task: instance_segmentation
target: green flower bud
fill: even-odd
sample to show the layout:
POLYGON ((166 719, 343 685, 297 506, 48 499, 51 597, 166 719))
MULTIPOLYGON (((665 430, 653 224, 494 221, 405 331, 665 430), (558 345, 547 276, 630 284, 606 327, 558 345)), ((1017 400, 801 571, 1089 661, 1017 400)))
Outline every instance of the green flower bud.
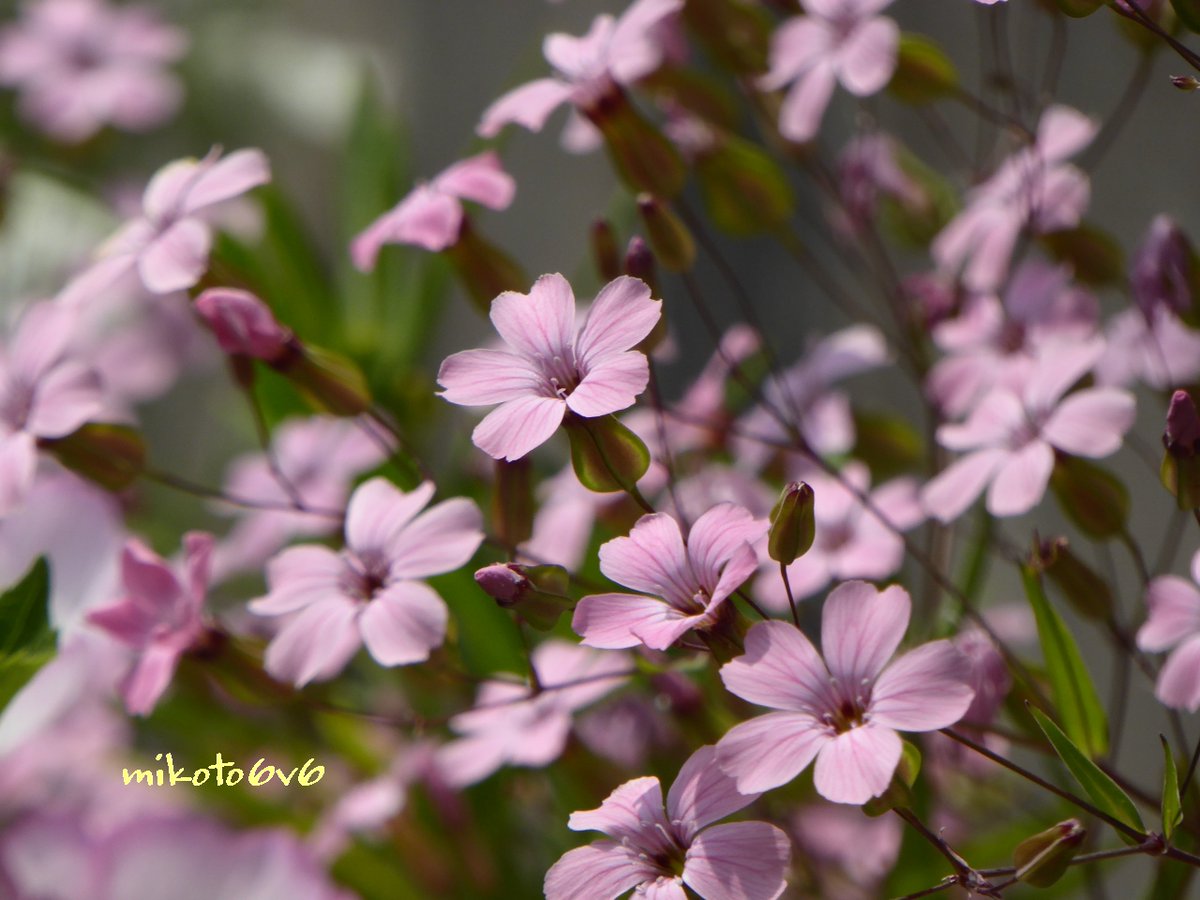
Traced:
POLYGON ((145 444, 139 432, 129 426, 106 423, 89 423, 63 438, 39 440, 39 446, 52 455, 65 467, 111 491, 120 491, 130 484, 145 470, 145 444))
POLYGON ((495 486, 492 499, 492 521, 498 538, 505 546, 514 547, 531 537, 534 514, 534 505, 532 483, 532 464, 527 456, 513 462, 495 460, 495 486))
POLYGON ((1123 484, 1113 475, 1101 467, 1080 458, 1059 454, 1056 459, 1050 482, 1051 488, 1066 515, 1089 537, 1108 538, 1118 534, 1124 529, 1129 510, 1129 495, 1123 484))
POLYGON ((678 194, 684 185, 687 173, 685 165, 674 145, 653 125, 642 117, 622 90, 615 86, 582 111, 602 133, 610 157, 621 180, 634 191, 646 191, 668 199, 678 194))
POLYGON ((770 514, 771 525, 768 536, 768 553, 770 558, 787 566, 810 549, 815 538, 814 493, 810 486, 803 482, 793 482, 786 487, 770 514))
POLYGON ((609 282, 617 278, 621 273, 620 261, 615 233, 611 225, 606 219, 598 218, 593 223, 590 230, 591 248, 596 269, 602 281, 609 282))
POLYGON ((570 442, 572 464, 580 483, 590 490, 600 493, 623 491, 635 493, 637 481, 648 471, 651 457, 648 449, 638 436, 612 416, 585 418, 568 411, 563 423, 570 442))
POLYGON ((696 254, 695 242, 684 223, 659 198, 647 193, 642 193, 637 196, 637 207, 651 245, 659 262, 669 271, 679 272, 689 270, 694 263, 696 254))
POLYGON ((1086 829, 1077 819, 1069 819, 1025 840, 1015 848, 1013 856, 1016 878, 1035 887, 1049 887, 1059 880, 1077 853, 1086 835, 1086 829))

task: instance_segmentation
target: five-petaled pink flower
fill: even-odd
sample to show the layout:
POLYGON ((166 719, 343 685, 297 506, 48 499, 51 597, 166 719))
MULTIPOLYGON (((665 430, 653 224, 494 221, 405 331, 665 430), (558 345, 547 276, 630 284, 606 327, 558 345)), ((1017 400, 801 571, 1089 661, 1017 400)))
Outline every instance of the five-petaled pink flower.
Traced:
POLYGON ((560 273, 541 276, 528 295, 507 291, 492 302, 490 318, 509 350, 474 349, 457 353, 443 361, 438 377, 444 399, 467 406, 500 404, 473 430, 474 444, 495 459, 518 460, 550 438, 569 410, 582 417, 599 417, 630 407, 649 382, 648 362, 643 353, 631 349, 650 333, 660 316, 661 301, 652 300, 646 283, 626 275, 603 287, 577 331, 575 298, 567 280, 560 273))
POLYGON ((208 218, 216 205, 239 196, 271 180, 269 164, 264 154, 258 149, 242 149, 222 158, 216 148, 201 160, 183 159, 170 163, 155 174, 144 191, 142 215, 126 223, 100 247, 98 260, 65 288, 59 300, 69 304, 88 300, 134 273, 151 294, 165 294, 196 286, 207 268, 213 233, 208 218))
POLYGON ((421 182, 395 207, 377 219, 353 240, 350 253, 356 267, 363 271, 373 270, 381 247, 385 244, 412 244, 434 252, 442 251, 458 241, 465 215, 461 200, 469 200, 499 211, 507 208, 512 201, 516 187, 514 179, 504 170, 496 153, 489 151, 454 164, 427 183, 421 182))
POLYGON ((614 538, 599 549, 600 569, 606 577, 643 594, 610 593, 584 597, 577 605, 571 625, 588 646, 613 649, 643 645, 664 651, 688 630, 707 630, 716 625, 726 599, 757 569, 757 556, 751 545, 765 534, 769 523, 755 518, 745 509, 725 502, 710 509, 692 525, 685 545, 678 521, 663 512, 642 516, 627 537, 614 538))
POLYGON ((516 123, 532 131, 540 131, 551 113, 565 101, 583 110, 594 107, 619 85, 627 85, 653 72, 661 63, 664 53, 655 29, 667 18, 683 8, 685 0, 636 0, 619 18, 606 14, 597 17, 588 33, 582 37, 556 33, 546 37, 542 51, 559 76, 539 79, 520 86, 501 96, 483 114, 476 130, 481 137, 494 137, 507 124, 516 123))
POLYGON ((436 490, 429 481, 406 494, 381 477, 362 484, 350 498, 346 517, 344 549, 339 553, 318 544, 288 548, 270 561, 267 567, 268 594, 250 603, 252 612, 268 615, 295 613, 268 647, 265 662, 268 673, 297 685, 337 675, 362 644, 380 665, 391 666, 422 662, 443 642, 448 616, 444 600, 421 579, 457 569, 470 559, 483 539, 481 513, 472 501, 462 498, 449 499, 421 513, 436 490))
POLYGON ((1118 450, 1135 417, 1135 399, 1129 392, 1114 388, 1090 388, 1063 395, 1092 368, 1104 350, 1102 341, 1072 345, 1047 345, 1030 365, 1020 388, 996 387, 986 395, 963 424, 945 424, 937 430, 937 441, 949 450, 970 451, 928 482, 922 492, 922 503, 928 513, 946 523, 959 517, 987 487, 987 509, 994 516, 1015 516, 1029 511, 1041 501, 1054 466, 1056 450, 1089 458, 1103 458, 1118 450))
POLYGON ((968 663, 948 640, 926 643, 889 663, 907 629, 912 603, 905 589, 893 585, 881 591, 863 581, 844 582, 828 595, 823 611, 821 640, 824 660, 803 633, 789 623, 773 621, 755 623, 746 636, 746 654, 721 667, 721 676, 729 691, 754 703, 780 710, 735 726, 717 744, 718 762, 744 792, 764 791, 788 783, 816 759, 814 779, 817 792, 832 802, 862 804, 885 791, 901 758, 902 743, 897 731, 924 732, 947 727, 960 719, 973 699, 968 663))
POLYGON ((780 109, 779 130, 788 139, 799 142, 809 141, 816 135, 836 82, 840 82, 850 93, 861 97, 875 94, 889 82, 896 67, 900 30, 893 20, 877 15, 892 0, 806 0, 806 15, 793 18, 779 27, 772 38, 770 50, 770 70, 758 83, 764 90, 775 90, 792 83, 780 109))
POLYGON ((611 838, 569 851, 548 870, 544 885, 546 900, 614 900, 634 887, 636 897, 681 900, 686 896, 685 885, 706 900, 775 900, 786 887, 785 874, 791 855, 790 839, 776 826, 759 821, 711 824, 751 804, 759 795, 740 793, 733 780, 718 769, 713 746, 702 746, 685 762, 666 797, 665 814, 660 781, 655 777, 639 777, 618 787, 597 809, 572 813, 568 823, 572 830, 599 830, 611 838))
POLYGON ((1195 712, 1200 706, 1200 590, 1196 586, 1200 581, 1200 551, 1193 556, 1191 567, 1192 583, 1176 575, 1159 576, 1151 581, 1146 589, 1147 620, 1138 631, 1137 642, 1140 649, 1153 652, 1171 651, 1158 676, 1155 695, 1166 706, 1195 712))
POLYGON ((121 688, 126 707, 134 715, 149 715, 167 688, 183 653, 191 647, 204 630, 202 609, 208 583, 213 537, 205 533, 193 532, 184 536, 185 556, 183 578, 178 578, 171 566, 137 539, 130 539, 124 549, 121 562, 121 575, 124 594, 119 601, 88 613, 87 620, 137 652, 139 656, 121 688))

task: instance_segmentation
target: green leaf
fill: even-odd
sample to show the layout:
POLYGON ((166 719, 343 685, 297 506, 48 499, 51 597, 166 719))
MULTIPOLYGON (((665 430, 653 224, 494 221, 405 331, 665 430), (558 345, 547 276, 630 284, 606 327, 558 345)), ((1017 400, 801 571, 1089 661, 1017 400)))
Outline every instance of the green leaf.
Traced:
POLYGON ((958 86, 958 73, 953 63, 937 44, 925 36, 905 33, 901 35, 896 70, 887 89, 896 99, 909 104, 925 104, 956 93, 958 86))
POLYGON ((1090 675, 1084 664, 1075 641, 1059 614, 1049 603, 1039 575, 1031 566, 1022 565, 1021 575, 1026 594, 1033 611, 1055 706, 1065 731, 1073 742, 1084 749, 1088 757, 1095 759, 1107 751, 1107 726, 1106 717, 1090 675))
POLYGON ((1092 225, 1085 223, 1074 228, 1050 233, 1042 236, 1042 242, 1052 257, 1072 265, 1076 279, 1092 287, 1125 282, 1125 267, 1123 251, 1120 244, 1109 234, 1092 225))
POLYGON ((55 640, 48 619, 49 572, 45 557, 37 560, 21 581, 0 596, 0 709, 4 708, 12 698, 54 654, 55 640))
POLYGON ((1161 807, 1163 837, 1169 841, 1175 828, 1182 820, 1183 816, 1181 806, 1180 790, 1177 770, 1173 754, 1165 737, 1160 734, 1160 740, 1164 754, 1164 772, 1161 807))
MULTIPOLYGON (((1145 833, 1145 827, 1132 801, 1116 783, 1083 753, 1051 719, 1035 707, 1030 707, 1030 711, 1057 754, 1096 807, 1113 818, 1140 833, 1145 833)), ((1119 836, 1128 844, 1136 844, 1137 840, 1118 829, 1119 836)))
POLYGON ((778 165, 759 147, 734 135, 721 137, 719 149, 700 156, 696 163, 696 172, 708 214, 718 228, 736 236, 746 236, 778 228, 788 221, 794 212, 795 202, 791 185, 778 165))
POLYGON ((1180 21, 1191 31, 1200 33, 1200 0, 1170 0, 1172 8, 1180 21))

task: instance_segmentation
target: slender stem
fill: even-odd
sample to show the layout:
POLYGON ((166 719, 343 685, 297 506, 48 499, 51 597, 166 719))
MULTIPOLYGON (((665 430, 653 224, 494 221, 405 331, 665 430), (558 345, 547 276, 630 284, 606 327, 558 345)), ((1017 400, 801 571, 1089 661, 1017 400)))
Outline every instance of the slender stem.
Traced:
POLYGON ((1196 771, 1198 762, 1200 762, 1200 739, 1198 739, 1190 760, 1189 765, 1184 778, 1179 787, 1179 793, 1181 798, 1185 796, 1196 771))
POLYGON ((177 475, 148 467, 139 474, 147 480, 178 491, 202 498, 217 500, 239 507, 263 511, 309 514, 339 520, 344 518, 344 511, 316 508, 306 506, 302 508, 289 503, 278 503, 247 498, 194 482, 177 475))
POLYGON ((800 621, 797 607, 792 590, 786 564, 780 561, 780 571, 781 577, 789 603, 794 623, 797 628, 800 629, 800 621))
POLYGON ((1135 2, 1124 4, 1110 3, 1110 8, 1117 14, 1141 25, 1164 41, 1182 57, 1192 67, 1200 71, 1200 57, 1168 33, 1135 2))

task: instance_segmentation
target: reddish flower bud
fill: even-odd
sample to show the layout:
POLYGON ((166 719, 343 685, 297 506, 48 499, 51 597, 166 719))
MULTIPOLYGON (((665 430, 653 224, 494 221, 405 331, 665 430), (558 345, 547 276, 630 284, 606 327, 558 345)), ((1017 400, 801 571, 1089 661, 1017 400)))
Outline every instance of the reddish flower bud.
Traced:
POLYGON ((616 279, 621 274, 619 254, 614 231, 611 225, 606 219, 598 218, 593 222, 590 234, 593 257, 597 271, 603 281, 608 282, 616 279))
POLYGON ((1168 411, 1163 440, 1166 450, 1160 472, 1162 483, 1175 495, 1179 509, 1191 509, 1200 508, 1200 415, 1192 398, 1186 391, 1177 390, 1172 397, 1168 411))
POLYGON ((228 354, 251 357, 270 362, 282 359, 294 339, 291 331, 278 323, 269 307, 258 297, 247 291, 229 288, 213 288, 203 292, 195 301, 195 309, 213 332, 222 350, 228 354))
POLYGON ((555 565, 527 566, 514 563, 497 563, 477 570, 474 577, 480 588, 504 608, 511 609, 532 627, 545 632, 553 628, 561 614, 574 606, 573 601, 567 596, 569 577, 565 569, 555 565))
POLYGON ((696 251, 694 240, 684 223, 674 214, 666 203, 651 194, 643 193, 637 196, 637 207, 651 245, 663 267, 670 271, 679 272, 689 270, 695 261, 696 251))

